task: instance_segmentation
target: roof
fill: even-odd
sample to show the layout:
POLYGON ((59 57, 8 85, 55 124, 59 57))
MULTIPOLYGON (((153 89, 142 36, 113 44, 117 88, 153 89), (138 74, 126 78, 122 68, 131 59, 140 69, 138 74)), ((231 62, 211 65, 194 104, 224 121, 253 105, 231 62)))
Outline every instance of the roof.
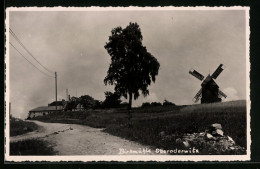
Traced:
MULTIPOLYGON (((43 107, 38 107, 31 110, 28 112, 33 112, 36 111, 34 112, 39 111, 37 112, 44 111, 56 111, 56 106, 41 106, 43 107)), ((62 110, 63 107, 61 106, 57 106, 57 110, 62 110)))
POLYGON ((215 81, 214 81, 210 75, 208 75, 204 81, 203 81, 201 85, 204 86, 205 85, 209 85, 218 87, 218 86, 215 81))

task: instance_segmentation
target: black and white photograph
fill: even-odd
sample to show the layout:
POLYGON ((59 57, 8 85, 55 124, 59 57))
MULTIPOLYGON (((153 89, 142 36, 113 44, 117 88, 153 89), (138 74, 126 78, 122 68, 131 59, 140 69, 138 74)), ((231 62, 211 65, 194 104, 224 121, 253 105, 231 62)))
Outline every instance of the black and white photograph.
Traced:
POLYGON ((47 161, 51 162, 70 161, 80 161, 84 162, 101 161, 249 161, 251 152, 250 121, 250 86, 249 37, 250 33, 249 22, 249 7, 172 7, 167 7, 62 7, 17 7, 7 8, 5 24, 6 31, 5 76, 5 124, 5 160, 17 162, 47 161))

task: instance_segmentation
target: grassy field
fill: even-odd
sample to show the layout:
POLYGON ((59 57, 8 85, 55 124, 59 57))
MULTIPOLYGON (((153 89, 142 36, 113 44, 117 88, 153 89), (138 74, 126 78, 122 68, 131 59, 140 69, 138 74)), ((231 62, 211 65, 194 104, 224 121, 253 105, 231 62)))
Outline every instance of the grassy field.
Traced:
POLYGON ((121 109, 93 110, 82 112, 65 112, 55 113, 45 116, 37 117, 36 120, 51 122, 70 123, 81 124, 96 127, 105 128, 104 131, 111 134, 158 148, 170 149, 176 147, 174 140, 181 137, 186 133, 203 132, 210 125, 214 123, 221 123, 225 135, 231 136, 238 145, 246 148, 246 105, 245 101, 237 101, 235 102, 231 102, 203 105, 179 106, 164 106, 141 108, 136 108, 131 111, 131 117, 127 110, 121 109), (170 140, 163 140, 159 134, 163 132, 167 135, 175 136, 170 140))
POLYGON ((25 140, 12 143, 10 143, 10 155, 54 155, 56 154, 51 146, 45 141, 38 139, 28 139, 30 140, 25 140))
POLYGON ((30 132, 31 132, 38 129, 40 127, 36 125, 36 124, 32 122, 28 122, 17 118, 10 118, 10 136, 15 136, 23 134, 30 132))
MULTIPOLYGON (((106 128, 111 125, 123 125, 128 123, 129 121, 129 111, 125 109, 101 109, 99 110, 78 111, 68 112, 55 112, 44 116, 40 116, 33 118, 36 120, 48 122, 53 122, 73 124, 79 124, 86 125, 97 128, 106 128)), ((137 108, 133 108, 131 111, 131 121, 141 120, 142 119, 149 119, 158 117, 162 117, 166 116, 179 112, 179 111, 181 107, 173 106, 167 106, 165 107, 159 106, 157 107, 137 108)))

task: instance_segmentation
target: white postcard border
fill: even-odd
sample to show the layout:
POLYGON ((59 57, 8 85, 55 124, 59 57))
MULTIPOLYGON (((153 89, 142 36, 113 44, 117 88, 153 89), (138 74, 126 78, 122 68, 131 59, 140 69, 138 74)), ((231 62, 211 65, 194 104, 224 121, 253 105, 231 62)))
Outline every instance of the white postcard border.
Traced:
POLYGON ((250 123, 251 119, 250 114, 251 103, 250 98, 250 72, 249 49, 250 44, 249 39, 250 32, 249 25, 249 7, 236 6, 230 7, 208 7, 204 6, 192 7, 175 7, 171 6, 167 7, 133 7, 128 7, 63 7, 52 7, 54 8, 46 7, 11 7, 6 9, 6 18, 5 22, 6 34, 6 45, 5 43, 6 51, 5 56, 6 74, 5 86, 6 84, 5 100, 5 161, 12 162, 68 162, 79 161, 83 162, 112 161, 124 162, 131 161, 154 161, 158 162, 175 161, 196 161, 194 162, 203 161, 249 161, 251 153, 251 134, 250 123), (247 154, 245 155, 91 155, 77 156, 73 155, 69 156, 13 156, 9 155, 9 140, 10 142, 9 133, 10 131, 9 126, 9 122, 10 118, 9 114, 10 86, 10 79, 9 44, 9 31, 7 31, 9 28, 9 12, 14 11, 116 11, 129 11, 134 10, 143 11, 156 10, 160 11, 165 10, 245 10, 246 16, 246 69, 247 81, 246 85, 247 89, 247 154))

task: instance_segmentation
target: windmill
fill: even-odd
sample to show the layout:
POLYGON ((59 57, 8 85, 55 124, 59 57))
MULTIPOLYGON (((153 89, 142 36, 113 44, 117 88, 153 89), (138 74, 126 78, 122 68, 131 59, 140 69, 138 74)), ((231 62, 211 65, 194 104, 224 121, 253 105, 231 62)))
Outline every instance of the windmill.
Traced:
POLYGON ((204 80, 204 76, 200 74, 200 73, 193 69, 190 70, 189 73, 201 81, 202 81, 201 88, 197 93, 193 99, 193 100, 195 103, 201 100, 201 103, 205 103, 220 102, 222 101, 222 98, 226 98, 228 96, 222 92, 219 88, 219 87, 213 79, 216 79, 224 69, 224 65, 222 64, 221 63, 212 75, 209 74, 204 80))

